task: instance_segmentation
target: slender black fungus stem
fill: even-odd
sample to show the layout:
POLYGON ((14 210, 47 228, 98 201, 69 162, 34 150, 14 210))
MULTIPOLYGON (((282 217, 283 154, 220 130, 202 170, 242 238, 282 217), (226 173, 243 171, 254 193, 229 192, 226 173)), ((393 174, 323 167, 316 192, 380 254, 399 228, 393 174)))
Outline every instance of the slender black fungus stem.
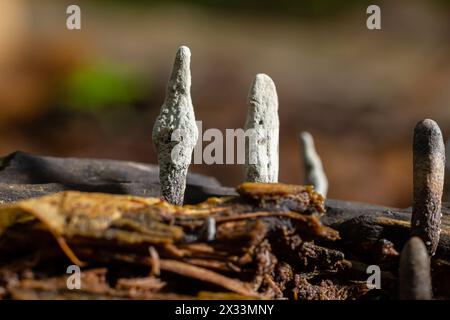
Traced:
POLYGON ((432 120, 426 119, 417 124, 414 131, 413 154, 413 170, 414 200, 411 224, 411 235, 420 237, 426 245, 430 256, 434 255, 439 242, 441 227, 441 204, 444 182, 445 160, 445 148, 441 132, 439 126, 432 120))
POLYGON ((432 297, 432 289, 430 269, 430 259, 426 248, 422 240, 418 237, 412 237, 405 245, 401 253, 400 262, 400 299, 405 300, 430 300, 432 297))

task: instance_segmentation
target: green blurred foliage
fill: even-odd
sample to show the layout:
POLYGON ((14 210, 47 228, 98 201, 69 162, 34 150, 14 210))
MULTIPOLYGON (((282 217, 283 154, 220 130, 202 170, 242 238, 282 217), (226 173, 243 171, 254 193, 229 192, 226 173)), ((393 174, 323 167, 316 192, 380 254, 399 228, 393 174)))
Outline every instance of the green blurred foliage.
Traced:
MULTIPOLYGON (((334 15, 353 8, 357 8, 366 7, 371 4, 375 4, 382 5, 385 0, 292 0, 129 0, 125 2, 122 0, 95 0, 100 3, 104 3, 117 4, 123 6, 129 6, 138 5, 145 6, 158 5, 160 6, 179 3, 180 4, 195 5, 217 10, 225 11, 251 13, 257 14, 280 15, 285 15, 307 17, 313 17, 334 15)), ((442 2, 450 4, 450 0, 431 0, 434 2, 442 2)))
POLYGON ((126 108, 137 101, 141 101, 145 99, 145 93, 144 82, 136 75, 129 72, 125 72, 114 65, 98 64, 100 65, 91 65, 82 67, 76 70, 68 76, 63 86, 63 95, 61 100, 63 107, 75 112, 90 112, 94 113, 101 112, 105 109, 118 108, 126 108))
MULTIPOLYGON (((242 12, 254 13, 283 14, 309 16, 324 15, 333 14, 337 11, 341 11, 357 4, 362 4, 370 2, 365 0, 349 0, 345 1, 339 0, 303 0, 299 1, 285 0, 233 0, 145 0, 129 0, 126 3, 120 0, 106 0, 107 2, 116 3, 123 5, 159 5, 176 4, 178 3, 196 5, 208 8, 225 11, 242 12)), ((98 1, 105 2, 105 0, 96 0, 98 1)))
MULTIPOLYGON (((249 0, 245 1, 235 0, 188 0, 190 2, 208 7, 229 10, 237 10, 257 13, 266 12, 269 14, 281 14, 307 16, 328 15, 336 14, 338 12, 343 11, 356 5, 363 5, 370 2, 365 0, 349 0, 345 1, 339 0, 299 0, 295 1, 291 0, 249 0)), ((188 2, 186 1, 171 0, 175 2, 188 2)))

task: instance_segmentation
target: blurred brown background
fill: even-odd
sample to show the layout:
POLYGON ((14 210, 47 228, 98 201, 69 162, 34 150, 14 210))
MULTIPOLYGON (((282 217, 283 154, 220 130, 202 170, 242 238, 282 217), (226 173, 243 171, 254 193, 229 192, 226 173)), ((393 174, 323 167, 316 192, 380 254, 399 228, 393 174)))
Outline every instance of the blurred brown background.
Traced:
MULTIPOLYGON (((184 44, 192 50, 192 95, 197 119, 203 121, 204 128, 243 128, 246 112, 246 97, 254 75, 261 72, 269 74, 277 85, 280 103, 281 136, 280 145, 280 182, 301 183, 303 175, 297 133, 306 129, 313 134, 330 182, 330 197, 409 207, 412 193, 412 130, 418 120, 429 117, 438 121, 445 137, 450 136, 450 3, 446 1, 338 1, 334 0, 284 1, 136 1, 120 1, 0 0, 0 154, 6 154, 18 150, 49 155, 106 158, 156 162, 155 153, 151 141, 151 130, 164 98, 165 87, 177 47, 184 44), (366 9, 369 4, 379 4, 382 11, 382 31, 371 31, 366 28, 366 9), (78 4, 82 11, 82 31, 66 30, 67 4, 78 4)), ((191 170, 215 176, 226 185, 234 186, 242 181, 242 167, 226 165, 192 165, 191 170)))

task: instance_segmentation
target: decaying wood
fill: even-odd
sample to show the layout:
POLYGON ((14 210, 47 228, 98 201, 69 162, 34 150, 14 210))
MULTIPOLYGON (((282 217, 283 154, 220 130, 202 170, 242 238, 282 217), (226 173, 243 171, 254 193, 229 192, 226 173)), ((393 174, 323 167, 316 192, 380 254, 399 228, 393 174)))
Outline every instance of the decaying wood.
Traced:
MULTIPOLYGON (((175 297, 204 297, 221 294, 226 298, 226 293, 251 298, 274 298, 295 297, 296 275, 314 272, 333 274, 348 267, 342 252, 313 243, 313 241, 334 241, 339 239, 338 232, 320 223, 320 216, 324 214, 323 198, 309 187, 274 184, 259 184, 245 183, 237 189, 241 196, 233 197, 211 198, 203 203, 181 207, 171 205, 159 199, 94 193, 64 192, 2 205, 0 211, 0 280, 4 298, 80 298, 84 294, 89 298, 159 298, 171 294, 175 297), (97 285, 89 284, 82 293, 74 293, 63 286, 64 275, 40 269, 50 261, 55 266, 77 264, 87 271, 97 268, 107 268, 106 274, 113 281, 97 285), (24 266, 24 270, 13 266, 19 257, 26 257, 37 255, 36 264, 24 266), (214 238, 206 239, 203 235, 207 222, 215 220, 214 238), (283 275, 282 264, 293 272, 289 279, 283 275), (17 279, 11 282, 11 273, 17 279), (281 288, 279 281, 285 277, 281 288)), ((334 282, 328 278, 325 296, 334 282)), ((338 286, 346 287, 354 285, 346 283, 338 286)), ((320 291, 312 284, 311 290, 320 291)))
MULTIPOLYGON (((11 202, 68 190, 74 190, 88 192, 100 192, 112 194, 122 194, 146 197, 160 197, 159 173, 158 166, 134 162, 124 161, 69 158, 47 157, 20 152, 16 152, 0 159, 0 201, 5 202, 11 202)), ((185 203, 196 203, 205 200, 209 197, 219 195, 230 195, 235 194, 234 189, 222 187, 216 179, 197 174, 188 173, 187 180, 185 203)))
MULTIPOLYGON (((193 205, 173 206, 159 199, 158 173, 153 167, 133 163, 51 158, 16 153, 4 159, 0 171, 0 194, 4 203, 0 209, 0 297, 8 299, 175 299, 183 298, 222 299, 266 298, 283 299, 333 299, 398 298, 400 252, 410 236, 411 209, 399 209, 323 198, 309 187, 278 184, 243 184, 234 191, 223 187, 212 179, 188 175, 188 194, 197 193, 191 198, 193 205), (73 263, 81 266, 83 287, 79 290, 68 290, 65 269, 73 263), (368 265, 381 266, 382 290, 368 290, 366 283, 368 265), (149 174, 156 187, 145 189, 144 173, 149 174), (59 192, 73 190, 108 193, 59 192)), ((433 297, 439 299, 450 297, 450 204, 443 203, 440 241, 435 255, 431 260, 433 297)))
MULTIPOLYGON (((159 199, 94 193, 64 192, 2 205, 0 211, 0 292, 3 298, 114 299, 241 298, 310 299, 356 299, 375 296, 397 297, 399 253, 409 236, 410 212, 372 206, 350 206, 346 203, 330 201, 325 206, 323 197, 308 187, 273 184, 245 183, 237 188, 238 196, 211 198, 197 205, 173 206, 159 199), (82 266, 82 289, 76 291, 67 289, 65 269, 70 263, 82 266), (382 270, 382 290, 369 291, 366 284, 366 267, 371 264, 379 264, 382 270), (212 218, 215 222, 214 239, 204 237, 205 227, 212 218), (104 271, 98 275, 99 267, 104 271)), ((448 260, 449 220, 444 205, 443 228, 441 241, 432 263, 438 280, 450 271, 448 260)), ((435 297, 445 298, 450 295, 445 283, 435 283, 435 297)))

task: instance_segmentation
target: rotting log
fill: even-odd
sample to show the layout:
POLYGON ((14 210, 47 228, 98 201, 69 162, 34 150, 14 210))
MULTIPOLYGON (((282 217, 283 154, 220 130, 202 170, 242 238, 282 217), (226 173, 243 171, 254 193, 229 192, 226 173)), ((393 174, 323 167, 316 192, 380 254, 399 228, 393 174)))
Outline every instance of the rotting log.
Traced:
POLYGON ((88 271, 105 268, 110 282, 98 284, 99 278, 93 277, 86 288, 86 296, 103 298, 107 295, 123 298, 136 298, 136 292, 141 292, 141 298, 176 297, 208 298, 219 295, 225 297, 260 298, 335 299, 357 298, 367 291, 364 281, 345 279, 345 270, 351 267, 341 251, 319 245, 314 241, 333 242, 340 238, 338 232, 322 224, 319 217, 324 214, 323 198, 309 187, 274 184, 247 184, 238 187, 239 196, 212 198, 200 204, 181 207, 171 205, 161 199, 94 193, 64 192, 2 205, 0 211, 0 284, 5 298, 34 297, 38 298, 53 296, 71 298, 73 293, 62 287, 61 272, 67 264, 76 264, 88 271), (215 220, 213 236, 205 237, 205 224, 210 218, 215 220), (123 283, 132 284, 133 289, 123 290, 123 283), (156 267, 160 276, 149 273, 156 267), (149 284, 154 284, 157 288, 145 289, 149 284), (149 254, 149 246, 158 254, 149 254))
MULTIPOLYGON (((148 200, 126 196, 127 201, 155 208, 162 221, 151 225, 159 231, 152 234, 141 225, 149 219, 143 212, 138 220, 121 216, 106 234, 131 240, 148 239, 140 245, 113 242, 101 237, 94 242, 82 235, 49 233, 41 224, 23 223, 8 227, 1 237, 0 254, 1 282, 0 295, 7 298, 33 297, 38 298, 130 298, 161 299, 194 297, 199 298, 233 298, 258 297, 302 299, 351 299, 377 297, 398 298, 398 282, 399 253, 410 236, 411 209, 401 209, 330 199, 326 200, 323 209, 319 196, 306 187, 268 184, 244 185, 237 189, 224 188, 215 179, 189 174, 187 194, 193 203, 212 197, 203 203, 181 207, 170 206, 156 198, 148 200), (101 291, 69 292, 63 286, 65 277, 60 271, 73 262, 84 264, 82 276, 102 274, 98 269, 106 268, 102 276, 89 277, 94 287, 103 286, 101 291), (372 264, 379 265, 382 271, 382 290, 367 291, 365 284, 368 275, 365 269, 372 264), (190 275, 176 272, 183 269, 179 262, 192 266, 190 275), (21 285, 7 290, 8 279, 18 279, 21 285), (165 283, 162 290, 144 288, 158 281, 165 283), (161 271, 161 278, 147 272, 155 269, 155 263, 161 271), (42 272, 44 267, 45 278, 37 278, 33 270, 42 272), (54 267, 47 270, 46 260, 54 262, 54 267), (157 254, 149 255, 149 246, 153 247, 157 254), (108 277, 106 284, 101 281, 103 276, 108 277), (214 216, 214 225, 207 221, 214 216), (163 241, 168 234, 171 241, 163 241), (229 283, 224 278, 238 281, 229 283), (203 279, 205 272, 209 278, 203 279)), ((154 197, 159 197, 158 175, 155 167, 131 162, 53 158, 16 153, 3 159, 0 174, 0 195, 6 206, 12 201, 48 195, 55 198, 54 192, 72 190, 154 197)), ((431 262, 434 298, 450 298, 450 205, 443 203, 441 236, 437 251, 431 262)), ((66 201, 78 193, 66 193, 66 201)))
MULTIPOLYGON (((128 161, 123 161, 96 159, 63 158, 34 155, 22 152, 16 152, 0 159, 0 201, 5 202, 10 202, 62 191, 71 190, 90 192, 101 192, 113 194, 126 194, 147 197, 160 197, 160 191, 158 166, 128 161)), ((195 203, 203 201, 212 196, 230 195, 235 194, 234 189, 222 187, 216 179, 198 174, 188 173, 185 203, 195 203)))

